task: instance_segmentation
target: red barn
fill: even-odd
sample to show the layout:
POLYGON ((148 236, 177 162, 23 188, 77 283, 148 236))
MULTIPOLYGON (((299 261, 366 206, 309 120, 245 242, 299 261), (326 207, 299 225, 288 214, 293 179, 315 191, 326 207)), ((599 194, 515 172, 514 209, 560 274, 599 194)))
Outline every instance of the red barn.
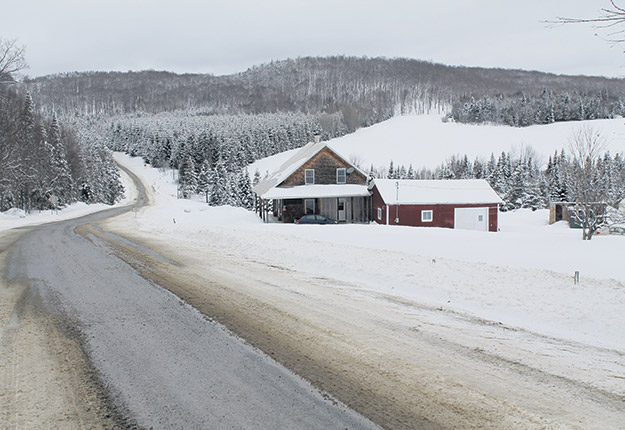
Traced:
POLYGON ((370 186, 372 190, 372 219, 380 224, 431 227, 440 227, 489 231, 496 232, 498 228, 498 207, 503 201, 490 186, 486 180, 409 180, 375 179, 370 186))

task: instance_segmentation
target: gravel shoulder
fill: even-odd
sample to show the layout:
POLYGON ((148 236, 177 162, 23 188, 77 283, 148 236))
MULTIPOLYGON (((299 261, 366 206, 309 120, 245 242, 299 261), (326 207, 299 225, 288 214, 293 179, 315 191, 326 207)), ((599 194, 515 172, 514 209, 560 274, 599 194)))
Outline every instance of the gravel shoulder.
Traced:
MULTIPOLYGON (((51 315, 44 310, 39 296, 30 289, 27 281, 18 279, 9 282, 0 276, 0 429, 104 429, 125 428, 129 425, 112 407, 98 376, 91 366, 83 350, 80 337, 66 320, 59 315, 51 315)), ((24 232, 14 230, 0 234, 0 266, 4 274, 8 249, 24 232)))

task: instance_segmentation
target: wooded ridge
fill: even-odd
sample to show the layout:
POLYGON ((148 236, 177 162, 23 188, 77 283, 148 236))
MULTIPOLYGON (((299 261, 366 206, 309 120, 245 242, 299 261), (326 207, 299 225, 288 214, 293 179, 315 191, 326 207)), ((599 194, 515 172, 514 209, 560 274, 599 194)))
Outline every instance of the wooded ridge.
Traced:
POLYGON ((419 60, 336 56, 332 57, 307 57, 277 61, 253 67, 242 73, 220 76, 205 74, 179 74, 152 70, 136 72, 82 72, 54 75, 25 80, 26 88, 43 108, 71 114, 104 115, 138 112, 154 113, 173 110, 200 109, 210 114, 264 113, 268 112, 341 113, 344 123, 350 131, 382 121, 398 113, 421 113, 435 111, 461 122, 492 122, 518 126, 559 121, 606 118, 625 112, 625 82, 621 79, 599 77, 558 75, 534 71, 512 70, 449 66, 419 60))

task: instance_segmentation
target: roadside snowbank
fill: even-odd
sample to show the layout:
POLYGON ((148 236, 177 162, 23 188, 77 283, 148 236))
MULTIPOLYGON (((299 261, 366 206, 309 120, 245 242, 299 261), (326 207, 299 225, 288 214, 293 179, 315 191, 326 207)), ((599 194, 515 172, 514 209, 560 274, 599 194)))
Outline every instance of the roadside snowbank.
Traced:
POLYGON ((136 198, 136 190, 129 176, 121 170, 120 175, 123 186, 126 191, 123 199, 111 206, 103 204, 86 204, 81 202, 73 204, 56 211, 49 210, 41 211, 34 211, 26 215, 23 210, 18 209, 14 209, 4 212, 0 212, 0 231, 16 228, 53 222, 76 218, 114 207, 124 206, 129 204, 136 198))

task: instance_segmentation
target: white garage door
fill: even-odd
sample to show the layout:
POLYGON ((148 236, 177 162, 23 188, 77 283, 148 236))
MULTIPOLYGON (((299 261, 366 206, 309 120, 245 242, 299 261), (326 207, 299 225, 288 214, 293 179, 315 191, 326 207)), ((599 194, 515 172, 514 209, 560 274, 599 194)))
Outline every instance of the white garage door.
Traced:
POLYGON ((461 229, 468 229, 473 230, 488 231, 488 207, 481 208, 455 208, 454 213, 454 228, 461 229))

